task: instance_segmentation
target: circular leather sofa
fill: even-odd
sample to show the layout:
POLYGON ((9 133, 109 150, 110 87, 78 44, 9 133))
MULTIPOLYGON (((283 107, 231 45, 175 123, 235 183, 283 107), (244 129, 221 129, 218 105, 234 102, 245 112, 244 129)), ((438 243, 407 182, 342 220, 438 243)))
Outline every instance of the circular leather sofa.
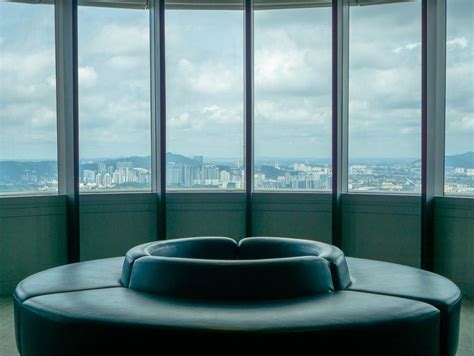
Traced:
POLYGON ((457 286, 444 277, 422 270, 390 263, 346 257, 339 248, 320 242, 285 238, 255 237, 243 239, 238 243, 227 237, 200 237, 154 242, 131 248, 125 257, 103 259, 67 265, 41 272, 27 278, 18 285, 14 294, 16 339, 19 352, 23 355, 150 355, 184 351, 216 353, 289 350, 294 354, 309 349, 318 354, 357 355, 455 355, 458 341, 461 295, 457 286))

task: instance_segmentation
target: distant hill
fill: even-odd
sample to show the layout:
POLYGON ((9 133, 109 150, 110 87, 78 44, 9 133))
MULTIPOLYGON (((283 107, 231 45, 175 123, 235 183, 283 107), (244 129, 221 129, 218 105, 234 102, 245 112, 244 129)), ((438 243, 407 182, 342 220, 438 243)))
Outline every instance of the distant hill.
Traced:
MULTIPOLYGON (((151 169, 151 156, 131 156, 129 157, 125 157, 110 159, 98 159, 90 160, 95 163, 81 163, 81 172, 86 169, 87 170, 97 170, 97 163, 101 162, 108 166, 112 166, 116 168, 117 162, 132 162, 133 167, 143 168, 147 169, 151 169)), ((180 165, 186 165, 195 166, 200 165, 200 162, 191 158, 181 155, 167 152, 166 159, 168 163, 174 163, 180 165)))
MULTIPOLYGON (((455 168, 462 168, 466 169, 470 168, 474 168, 474 152, 468 152, 464 153, 455 155, 449 155, 445 157, 445 163, 446 167, 455 168)), ((417 160, 413 162, 412 161, 411 165, 416 167, 416 166, 420 167, 421 165, 421 160, 417 160)))
POLYGON ((132 162, 134 167, 138 167, 142 168, 151 169, 151 156, 131 156, 133 157, 129 157, 126 159, 121 159, 116 161, 128 161, 132 162))
POLYGON ((56 177, 57 167, 57 163, 53 161, 0 161, 0 182, 8 183, 9 182, 16 182, 20 181, 22 176, 26 174, 34 175, 43 177, 49 179, 53 179, 56 177))
POLYGON ((216 165, 219 170, 221 171, 225 171, 229 172, 231 171, 231 167, 227 165, 217 164, 219 165, 216 165))
POLYGON ((132 156, 128 157, 124 157, 111 159, 99 159, 89 160, 95 163, 88 163, 90 162, 80 164, 80 174, 82 175, 84 170, 88 170, 97 171, 97 163, 103 163, 107 166, 112 166, 115 168, 118 162, 132 162, 133 167, 145 168, 146 169, 151 169, 151 156, 132 156))
POLYGON ((166 155, 166 159, 167 163, 173 163, 177 164, 193 166, 198 166, 202 164, 198 161, 193 159, 179 154, 175 154, 167 151, 166 155))
POLYGON ((277 177, 282 176, 284 175, 286 171, 280 169, 275 167, 266 165, 262 165, 261 167, 260 165, 260 172, 264 174, 265 174, 266 177, 270 179, 277 179, 277 177))
POLYGON ((470 151, 472 152, 468 152, 461 154, 446 156, 445 160, 445 164, 447 167, 462 168, 467 169, 469 168, 474 169, 474 151, 470 151))
MULTIPOLYGON (((0 184, 17 183, 22 180, 22 176, 27 174, 37 176, 46 179, 53 179, 57 178, 57 161, 0 161, 0 184)), ((85 170, 90 170, 97 171, 97 163, 101 162, 108 166, 116 167, 117 162, 132 162, 133 167, 151 169, 151 156, 131 156, 109 159, 92 159, 80 164, 80 175, 85 170)), ((200 162, 191 158, 181 155, 168 152, 166 155, 167 162, 172 162, 176 164, 196 166, 201 164, 200 162)))

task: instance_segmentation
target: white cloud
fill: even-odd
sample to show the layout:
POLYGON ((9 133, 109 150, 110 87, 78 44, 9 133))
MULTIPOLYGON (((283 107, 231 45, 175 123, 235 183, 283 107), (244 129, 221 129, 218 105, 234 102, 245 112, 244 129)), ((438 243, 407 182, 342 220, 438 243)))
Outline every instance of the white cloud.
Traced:
POLYGON ((448 50, 451 49, 464 49, 468 47, 468 40, 464 37, 458 37, 447 41, 447 46, 448 50))
POLYGON ((44 50, 43 51, 33 52, 29 54, 22 54, 6 51, 1 53, 0 68, 0 84, 2 101, 17 101, 46 100, 51 94, 51 89, 47 83, 47 78, 55 72, 54 59, 54 51, 44 50))
POLYGON ((209 105, 211 106, 188 108, 191 110, 179 112, 179 108, 175 108, 170 108, 168 116, 168 128, 170 132, 175 133, 181 130, 186 131, 192 130, 208 136, 211 132, 216 131, 221 135, 225 135, 235 127, 243 128, 243 110, 241 106, 235 107, 229 106, 223 107, 216 105, 209 105), (176 111, 172 112, 173 109, 176 111))
MULTIPOLYGON (((448 107, 447 112, 447 125, 449 129, 455 131, 455 132, 468 133, 474 134, 474 114, 470 113, 466 113, 456 110, 456 108, 448 107)), ((472 140, 474 146, 474 137, 472 140)))
POLYGON ((125 97, 120 97, 113 101, 109 101, 106 108, 103 109, 103 115, 106 120, 106 124, 110 126, 112 119, 114 127, 116 125, 122 129, 125 133, 128 130, 140 128, 148 132, 150 129, 150 107, 149 103, 146 99, 136 100, 125 97))
MULTIPOLYGON (((421 104, 421 65, 400 65, 390 68, 378 69, 364 68, 360 69, 354 68, 350 73, 350 100, 361 101, 367 101, 368 110, 377 110, 390 111, 399 108, 408 108, 419 107, 421 104)), ((352 108, 359 110, 359 107, 352 108)))
POLYGON ((53 131, 55 130, 56 124, 56 112, 46 107, 42 107, 34 113, 32 117, 32 122, 31 122, 34 129, 43 128, 49 128, 53 131))
POLYGON ((144 56, 139 56, 125 55, 123 56, 113 56, 107 61, 107 65, 111 67, 114 70, 122 71, 133 70, 137 67, 139 67, 142 65, 147 65, 148 57, 144 56))
POLYGON ((176 116, 172 116, 168 121, 168 127, 170 127, 170 129, 187 129, 191 128, 191 124, 190 117, 189 113, 185 112, 176 116))
POLYGON ((349 101, 349 111, 353 113, 356 112, 361 112, 365 111, 369 109, 369 104, 367 100, 363 100, 351 99, 349 101))
POLYGON ((417 42, 413 43, 409 43, 405 45, 398 47, 393 50, 394 53, 398 54, 402 52, 403 51, 411 51, 415 49, 417 49, 421 47, 421 42, 417 42))
POLYGON ((309 100, 294 99, 289 101, 279 100, 261 100, 255 103, 255 115, 256 121, 260 125, 276 126, 285 125, 293 126, 295 129, 304 131, 311 127, 316 127, 321 130, 329 127, 331 123, 331 104, 330 100, 324 105, 319 105, 309 100))
POLYGON ((449 105, 451 101, 456 101, 456 105, 471 105, 471 109, 472 107, 473 100, 472 96, 474 92, 473 81, 474 83, 474 68, 472 63, 472 59, 460 62, 456 61, 450 62, 448 57, 447 80, 447 100, 449 105), (458 102, 460 98, 462 102, 458 102))
POLYGON ((52 75, 48 77, 47 76, 46 81, 47 85, 52 89, 55 89, 56 87, 56 76, 54 75, 52 75))
POLYGON ((329 41, 321 41, 320 36, 326 33, 327 28, 317 28, 306 25, 300 26, 294 26, 289 29, 283 28, 278 29, 270 28, 260 35, 256 41, 255 56, 255 83, 256 91, 280 92, 288 94, 304 93, 308 95, 319 93, 330 93, 331 71, 331 45, 329 41))
POLYGON ((6 54, 7 55, 2 54, 2 62, 6 64, 8 71, 15 69, 18 76, 23 80, 34 81, 38 81, 39 78, 43 78, 45 75, 55 71, 55 55, 54 50, 46 50, 26 55, 6 54))
POLYGON ((205 118, 211 120, 215 123, 229 125, 235 123, 239 124, 243 124, 243 111, 242 107, 238 109, 229 107, 223 107, 216 105, 210 105, 212 106, 207 106, 203 108, 200 112, 205 118))
POLYGON ((420 129, 417 127, 403 127, 398 131, 403 135, 409 135, 418 134, 420 133, 420 129))
POLYGON ((147 53, 149 50, 149 31, 147 27, 129 25, 125 23, 119 24, 111 23, 113 24, 108 24, 101 28, 96 36, 87 45, 82 47, 86 51, 90 51, 97 53, 113 55, 134 54, 138 52, 143 52, 147 53))
POLYGON ((256 53, 255 66, 255 84, 258 89, 263 90, 279 89, 285 91, 293 89, 308 90, 314 80, 311 70, 312 66, 307 63, 308 49, 299 50, 281 49, 262 49, 256 53))
POLYGON ((211 95, 242 92, 243 88, 242 75, 242 71, 218 59, 208 59, 201 63, 194 63, 187 59, 183 58, 177 62, 177 71, 179 76, 179 80, 186 87, 198 93, 211 95))
POLYGON ((98 76, 97 73, 94 68, 90 66, 85 66, 87 67, 79 67, 78 72, 79 81, 79 85, 84 88, 89 88, 94 87, 97 81, 98 76))

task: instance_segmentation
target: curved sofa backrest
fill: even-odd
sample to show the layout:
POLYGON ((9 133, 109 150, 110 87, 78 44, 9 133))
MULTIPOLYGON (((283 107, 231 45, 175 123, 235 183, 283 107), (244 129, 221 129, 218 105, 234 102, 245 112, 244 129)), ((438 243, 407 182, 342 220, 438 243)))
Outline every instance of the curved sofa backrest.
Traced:
POLYGON ((320 257, 310 256, 265 260, 229 261, 206 260, 148 256, 139 259, 135 262, 132 273, 129 288, 144 292, 173 297, 233 300, 253 300, 291 298, 326 293, 333 290, 333 286, 328 262, 320 257))
POLYGON ((128 251, 123 265, 121 281, 124 286, 144 292, 176 297, 191 298, 254 299, 268 299, 298 297, 322 293, 346 288, 350 283, 349 273, 343 252, 334 246, 320 242, 298 239, 267 237, 255 237, 243 239, 238 243, 228 237, 198 237, 182 239, 159 241, 141 245, 128 251))
POLYGON ((232 260, 237 259, 238 246, 235 240, 227 237, 196 237, 194 238, 188 238, 172 240, 157 241, 136 246, 128 251, 125 257, 124 264, 122 270, 121 281, 124 286, 128 286, 130 281, 130 277, 135 260, 147 256, 158 256, 182 258, 212 259, 219 260, 232 260))
POLYGON ((239 247, 239 259, 255 259, 278 258, 302 256, 318 256, 325 259, 329 262, 333 280, 334 288, 337 290, 346 289, 351 283, 350 276, 346 260, 343 252, 338 248, 332 245, 316 241, 289 238, 271 237, 251 237, 240 240, 239 247))
POLYGON ((233 260, 238 259, 238 245, 235 240, 225 237, 198 237, 196 238, 191 238, 175 240, 169 240, 164 243, 156 244, 153 246, 148 247, 148 253, 153 256, 157 256, 183 258, 206 259, 219 260, 233 260))

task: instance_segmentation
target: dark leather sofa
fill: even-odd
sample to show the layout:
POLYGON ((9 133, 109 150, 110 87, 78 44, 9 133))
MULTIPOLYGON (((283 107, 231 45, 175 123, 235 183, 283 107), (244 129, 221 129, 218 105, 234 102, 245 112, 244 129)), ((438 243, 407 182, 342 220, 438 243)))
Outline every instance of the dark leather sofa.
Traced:
POLYGON ((203 237, 149 243, 132 248, 125 257, 104 259, 62 266, 38 273, 21 282, 15 292, 15 322, 17 346, 22 355, 152 355, 170 351, 163 350, 219 353, 292 350, 296 354, 309 349, 318 354, 345 355, 455 355, 458 341, 461 294, 457 286, 444 277, 414 268, 389 263, 346 257, 339 248, 319 242, 293 239, 253 237, 237 242, 226 237, 203 237))

